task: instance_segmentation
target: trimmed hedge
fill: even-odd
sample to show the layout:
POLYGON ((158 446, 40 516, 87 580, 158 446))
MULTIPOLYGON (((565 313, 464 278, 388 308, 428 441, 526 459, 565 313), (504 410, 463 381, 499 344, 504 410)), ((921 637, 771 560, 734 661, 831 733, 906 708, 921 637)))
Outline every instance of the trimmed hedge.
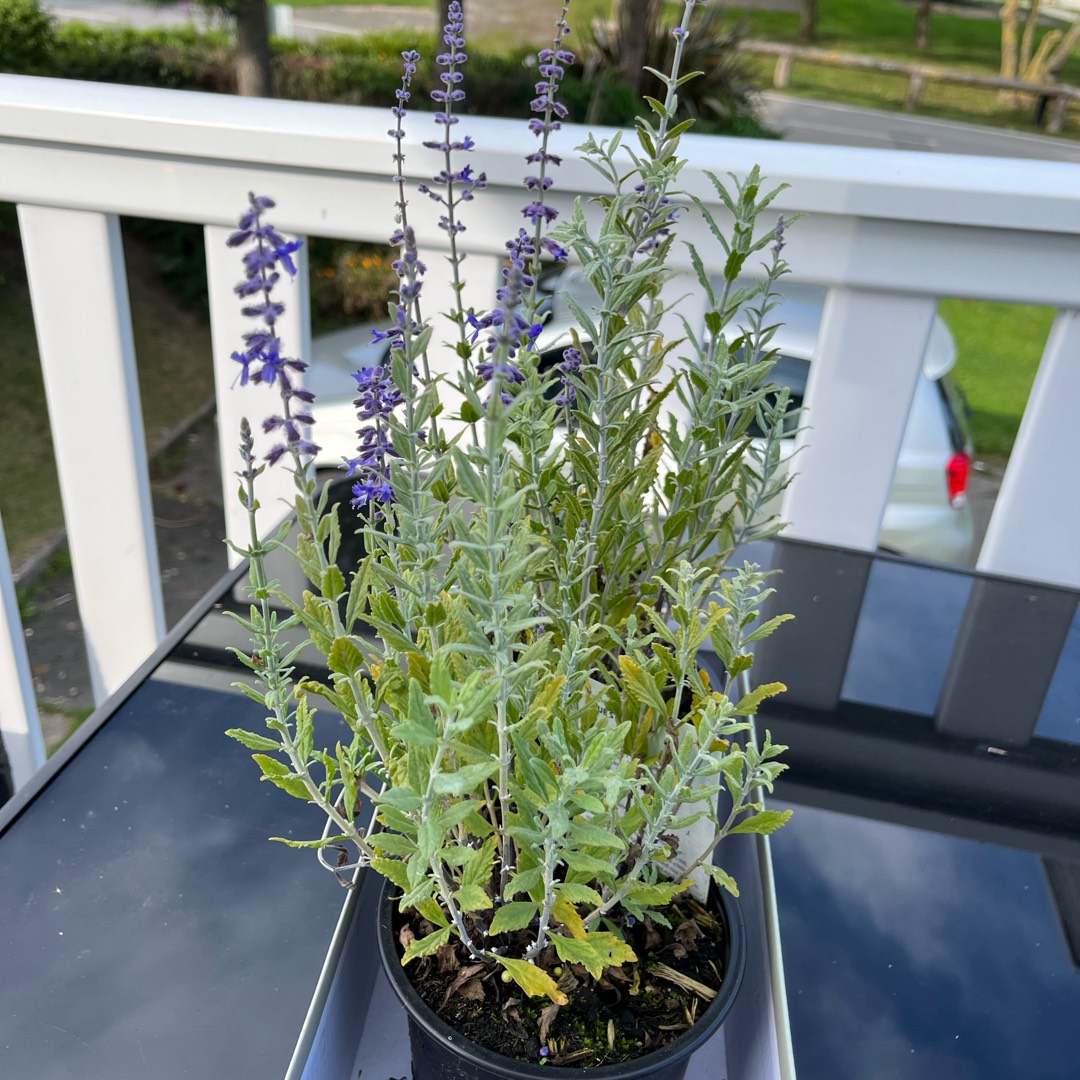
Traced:
MULTIPOLYGON (((228 33, 203 32, 193 27, 148 30, 69 23, 58 27, 34 0, 0 0, 0 70, 93 81, 226 93, 235 93, 234 54, 228 33)), ((401 78, 401 51, 415 47, 423 56, 415 80, 411 106, 418 111, 432 107, 427 93, 437 85, 435 37, 429 32, 398 31, 364 36, 327 38, 314 43, 277 39, 273 43, 276 88, 280 98, 390 107, 401 78)), ((535 51, 523 47, 500 53, 471 49, 467 72, 465 112, 526 119, 537 79, 535 51)), ((608 79, 585 83, 580 65, 568 72, 560 93, 573 121, 584 122, 596 86, 602 89, 592 119, 599 124, 622 125, 631 123, 642 107, 629 91, 608 79)), ((732 121, 701 121, 698 131, 754 135, 768 134, 750 117, 738 116, 732 121)))

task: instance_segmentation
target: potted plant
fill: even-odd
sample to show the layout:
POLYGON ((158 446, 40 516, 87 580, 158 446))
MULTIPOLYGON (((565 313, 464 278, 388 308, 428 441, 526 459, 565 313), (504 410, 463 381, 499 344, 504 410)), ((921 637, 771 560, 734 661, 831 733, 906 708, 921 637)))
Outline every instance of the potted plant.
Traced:
MULTIPOLYGON (((741 951, 736 883, 711 857, 725 835, 771 832, 787 819, 759 802, 781 770, 779 746, 747 738, 758 703, 782 685, 750 686, 751 647, 784 619, 758 620, 766 579, 753 565, 726 569, 739 543, 777 531, 763 510, 784 485, 777 472, 787 396, 769 385, 768 314, 783 263, 783 222, 761 231, 756 219, 772 199, 755 172, 729 189, 710 178, 735 220, 729 236, 696 198, 697 219, 727 255, 721 281, 712 282, 696 249, 687 245, 706 304, 705 326, 663 336, 663 288, 679 223, 693 211, 678 189, 680 59, 696 0, 686 0, 664 96, 637 125, 637 148, 589 137, 580 151, 611 185, 593 220, 581 204, 560 224, 546 197, 559 159, 548 147, 565 111, 556 94, 567 63, 565 7, 551 49, 540 52, 526 223, 512 240, 493 310, 450 312, 455 340, 438 342, 422 311, 425 268, 409 221, 405 176, 397 175, 397 292, 382 339, 389 341, 388 364, 356 372, 359 448, 348 465, 364 556, 346 573, 338 565, 342 523, 307 470, 316 408, 296 377, 306 365, 282 351, 273 288, 296 250, 265 220, 273 202, 254 195, 229 244, 245 248, 244 312, 259 321, 237 354, 242 381, 276 387, 281 408, 262 425, 281 440, 260 463, 245 423, 240 496, 251 513, 249 649, 237 652, 259 681, 246 691, 268 710, 267 733, 228 732, 253 750, 266 779, 320 808, 330 823, 322 838, 286 843, 316 849, 338 871, 364 864, 387 879, 379 930, 388 973, 410 1012, 416 1075, 519 1076, 587 1065, 600 1075, 681 1077, 689 1053, 714 1030, 737 989, 741 951), (296 558, 313 587, 297 600, 268 580, 264 559, 290 531, 260 542, 254 527, 257 475, 284 459, 296 474, 296 558), (545 371, 534 343, 543 331, 537 285, 542 268, 573 256, 595 296, 566 294, 576 325, 557 365, 545 371), (291 678, 298 649, 311 645, 324 658, 327 678, 291 678), (331 748, 316 738, 315 701, 340 713, 331 748), (748 259, 763 257, 761 284, 739 285, 748 259), (305 630, 303 645, 287 648, 282 633, 295 625, 305 630), (698 654, 706 648, 720 661, 711 678, 698 654)), ((450 5, 435 116, 445 168, 419 190, 441 202, 453 282, 460 287, 462 208, 484 189, 484 175, 461 163, 473 141, 456 135, 465 54, 459 5, 450 5)), ((391 133, 397 173, 404 174, 404 119, 418 56, 408 51, 391 133)))

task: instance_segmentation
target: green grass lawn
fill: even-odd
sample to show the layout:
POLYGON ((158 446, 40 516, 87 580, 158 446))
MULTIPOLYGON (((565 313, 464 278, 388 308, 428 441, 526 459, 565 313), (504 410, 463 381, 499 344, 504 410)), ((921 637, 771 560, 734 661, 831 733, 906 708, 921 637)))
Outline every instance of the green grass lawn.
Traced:
MULTIPOLYGON (((5 422, 0 428, 0 505, 11 561, 15 566, 36 551, 46 536, 63 522, 63 518, 29 296, 22 265, 14 208, 6 204, 0 206, 0 325, 5 326, 2 366, 5 378, 5 422)), ((202 318, 179 306, 160 283, 151 256, 142 247, 128 245, 129 288, 144 421, 148 444, 153 447, 164 433, 208 399, 213 391, 209 330, 202 318)), ((102 462, 102 491, 107 487, 108 462, 102 462)))
MULTIPOLYGON (((1000 23, 996 20, 971 19, 935 12, 931 21, 931 47, 921 51, 914 46, 915 8, 895 0, 822 0, 816 47, 993 74, 1000 72, 1000 23)), ((789 91, 794 95, 882 109, 900 109, 908 81, 905 77, 798 62, 794 63, 789 91)), ((1030 131, 1035 130, 1031 109, 1009 109, 999 105, 996 91, 945 84, 927 84, 918 114, 1030 131)), ((736 2, 729 10, 745 18, 748 37, 793 43, 797 41, 798 13, 748 10, 740 12, 736 2)), ((775 60, 764 57, 748 57, 750 69, 759 89, 771 88, 775 60)), ((1067 61, 1058 74, 1059 81, 1080 85, 1080 50, 1067 61)), ((1073 109, 1064 134, 1080 138, 1080 110, 1073 109)))
POLYGON ((1050 308, 964 300, 941 300, 939 311, 953 333, 957 343, 958 363, 953 375, 966 394, 972 410, 973 439, 978 456, 994 459, 1006 458, 1011 449, 1055 314, 1050 308))

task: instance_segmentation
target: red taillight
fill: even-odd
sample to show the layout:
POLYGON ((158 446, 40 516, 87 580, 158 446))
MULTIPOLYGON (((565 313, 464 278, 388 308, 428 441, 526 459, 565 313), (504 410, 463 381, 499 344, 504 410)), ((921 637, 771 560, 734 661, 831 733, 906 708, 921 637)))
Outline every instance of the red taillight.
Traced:
POLYGON ((959 508, 966 503, 966 492, 971 466, 971 458, 965 451, 958 451, 949 460, 946 466, 946 477, 948 497, 952 507, 959 508))

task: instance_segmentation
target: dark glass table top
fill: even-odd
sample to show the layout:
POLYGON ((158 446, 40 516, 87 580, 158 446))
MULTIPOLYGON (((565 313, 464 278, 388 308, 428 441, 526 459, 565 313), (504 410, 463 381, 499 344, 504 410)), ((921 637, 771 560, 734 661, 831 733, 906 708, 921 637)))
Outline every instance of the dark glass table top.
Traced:
POLYGON ((267 842, 269 835, 310 838, 322 828, 312 808, 261 782, 248 750, 221 734, 230 726, 261 728, 264 710, 229 686, 237 672, 166 661, 137 686, 17 817, 0 810, 0 1076, 7 1080, 125 1080, 129 1079, 280 1080, 287 1068, 345 895, 333 877, 314 865, 314 855, 267 842))
MULTIPOLYGON (((755 680, 779 679, 790 687, 758 720, 791 749, 777 795, 796 814, 771 841, 796 1065, 803 1080, 1005 1080, 1080 1077, 1080 884, 1080 624, 1074 592, 781 540, 746 553, 777 571, 775 608, 797 616, 757 649, 755 680)), ((0 1076, 23 1078, 229 1077, 274 1080, 284 1076, 342 900, 342 889, 308 855, 265 842, 268 835, 310 836, 320 828, 312 809, 260 781, 246 749, 221 736, 227 726, 259 726, 261 710, 228 685, 237 675, 224 647, 236 637, 233 624, 211 607, 205 618, 192 620, 114 706, 97 714, 54 764, 37 796, 0 811, 0 1076)))

